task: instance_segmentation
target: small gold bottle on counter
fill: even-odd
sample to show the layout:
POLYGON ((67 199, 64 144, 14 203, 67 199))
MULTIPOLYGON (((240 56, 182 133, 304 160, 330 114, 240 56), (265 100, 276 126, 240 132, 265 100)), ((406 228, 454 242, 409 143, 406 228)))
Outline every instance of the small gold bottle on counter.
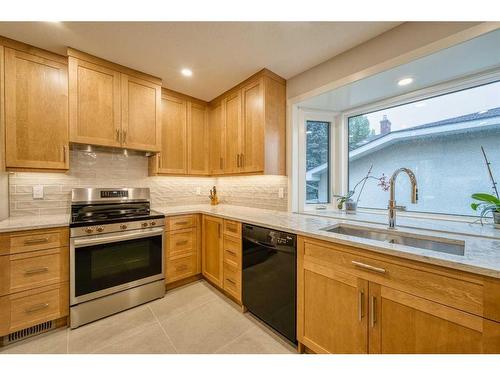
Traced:
POLYGON ((212 186, 214 187, 210 190, 210 194, 209 196, 211 203, 211 205, 217 205, 219 202, 218 196, 217 195, 216 186, 212 186))

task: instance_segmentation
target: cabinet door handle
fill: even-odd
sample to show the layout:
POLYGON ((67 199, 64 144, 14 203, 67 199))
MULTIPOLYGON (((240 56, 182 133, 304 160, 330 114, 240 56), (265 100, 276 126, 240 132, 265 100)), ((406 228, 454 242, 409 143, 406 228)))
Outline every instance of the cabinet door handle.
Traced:
POLYGON ((360 291, 359 289, 358 300, 358 319, 361 323, 363 316, 364 318, 364 291, 362 288, 360 291))
POLYGON ((370 311, 370 326, 373 328, 377 322, 376 311, 376 300, 377 300, 375 296, 371 296, 370 311))
POLYGON ((354 266, 365 269, 371 271, 384 274, 386 273, 386 271, 385 269, 373 266, 353 260, 351 262, 354 266))
POLYGON ((49 304, 47 303, 44 303, 40 304, 34 305, 25 309, 25 311, 26 313, 30 313, 45 309, 49 307, 49 304))
POLYGON ((227 252, 235 256, 237 255, 235 252, 230 250, 226 249, 226 253, 227 252))
POLYGON ((66 163, 69 161, 68 151, 68 147, 67 145, 63 145, 63 162, 66 163))
POLYGON ((226 278, 226 282, 227 281, 232 284, 235 285, 236 285, 236 282, 228 278, 226 278))
POLYGON ((47 267, 39 267, 41 268, 37 268, 28 270, 25 271, 25 275, 30 275, 42 273, 48 272, 49 268, 47 267))
POLYGON ((219 222, 218 224, 218 238, 221 238, 221 232, 222 226, 219 222))
POLYGON ((220 157, 220 168, 222 171, 223 167, 223 159, 224 158, 220 157))
POLYGON ((118 129, 115 130, 116 134, 116 138, 117 142, 120 142, 120 130, 118 129))
POLYGON ((180 221, 182 222, 177 222, 176 225, 186 225, 189 223, 186 221, 180 221))
POLYGON ((242 153, 240 157, 241 168, 242 167, 244 167, 244 154, 242 153))
POLYGON ((240 165, 240 154, 237 154, 237 166, 239 169, 240 165))
POLYGON ((127 132, 127 131, 125 128, 123 131, 123 144, 126 144, 127 132))
POLYGON ((188 242, 187 240, 184 240, 176 242, 176 246, 181 246, 187 244, 188 242))
POLYGON ((24 240, 24 244, 26 245, 30 245, 37 244, 45 243, 49 242, 49 238, 47 237, 42 238, 28 239, 24 240))

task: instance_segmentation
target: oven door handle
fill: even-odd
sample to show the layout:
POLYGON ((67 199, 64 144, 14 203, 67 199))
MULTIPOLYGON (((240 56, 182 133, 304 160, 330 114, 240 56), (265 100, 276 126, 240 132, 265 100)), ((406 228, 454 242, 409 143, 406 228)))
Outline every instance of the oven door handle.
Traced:
POLYGON ((75 248, 109 243, 129 240, 134 239, 150 237, 161 235, 163 235, 164 229, 163 227, 154 228, 142 229, 138 231, 132 231, 128 233, 123 233, 123 232, 106 235, 98 235, 94 237, 90 238, 74 238, 74 244, 75 248))

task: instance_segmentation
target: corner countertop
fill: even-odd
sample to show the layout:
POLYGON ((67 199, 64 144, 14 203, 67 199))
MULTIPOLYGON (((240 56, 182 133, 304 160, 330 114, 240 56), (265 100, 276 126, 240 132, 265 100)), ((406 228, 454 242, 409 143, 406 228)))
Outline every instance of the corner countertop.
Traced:
MULTIPOLYGON (((411 221, 404 222, 405 226, 400 226, 394 230, 398 233, 404 233, 427 237, 439 237, 451 240, 465 241, 465 252, 463 256, 443 253, 373 240, 328 232, 322 228, 342 224, 354 224, 375 229, 385 229, 387 225, 350 216, 340 215, 329 217, 228 205, 222 204, 217 206, 203 205, 192 205, 161 207, 154 207, 155 210, 163 213, 167 216, 172 216, 186 214, 201 213, 234 220, 319 239, 358 247, 380 253, 423 262, 492 277, 500 279, 500 237, 495 237, 500 231, 494 230, 484 233, 484 229, 467 228, 467 223, 445 223, 435 231, 410 226, 406 226, 411 221)), ((11 217, 0 222, 0 232, 7 232, 65 226, 69 225, 69 214, 67 215, 48 215, 33 217, 11 217)))
POLYGON ((500 238, 488 237, 483 237, 478 234, 471 235, 470 232, 466 235, 460 233, 469 224, 448 222, 438 231, 432 232, 411 227, 397 227, 394 232, 419 235, 425 237, 439 237, 451 240, 465 241, 465 252, 463 256, 444 253, 374 240, 327 232, 323 228, 340 224, 354 224, 375 229, 385 229, 388 225, 351 219, 347 219, 345 215, 339 215, 339 217, 327 217, 228 205, 223 204, 218 206, 204 205, 183 206, 175 207, 158 207, 154 209, 168 216, 195 213, 201 213, 267 227, 274 229, 314 238, 358 247, 380 253, 423 262, 492 277, 500 279, 500 238))

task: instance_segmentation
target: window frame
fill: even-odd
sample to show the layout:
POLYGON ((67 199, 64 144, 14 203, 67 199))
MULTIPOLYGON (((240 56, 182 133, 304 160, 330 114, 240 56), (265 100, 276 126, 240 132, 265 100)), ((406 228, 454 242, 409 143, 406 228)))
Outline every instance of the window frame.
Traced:
MULTIPOLYGON (((453 93, 458 91, 465 90, 478 86, 493 83, 500 80, 500 69, 496 68, 481 73, 458 78, 454 80, 420 89, 404 94, 361 106, 341 112, 339 116, 340 120, 340 131, 341 137, 340 142, 343 147, 338 148, 335 156, 340 160, 341 168, 341 175, 337 177, 339 178, 343 193, 348 191, 349 178, 348 121, 349 117, 353 117, 402 105, 409 104, 434 97, 453 93)), ((413 211, 405 211, 397 214, 410 217, 426 217, 459 220, 469 219, 474 216, 441 213, 413 211)), ((371 213, 385 213, 386 209, 361 207, 356 211, 371 213)))
POLYGON ((336 166, 338 135, 338 112, 333 112, 303 108, 299 108, 298 149, 298 155, 301 155, 298 159, 298 206, 299 212, 315 211, 323 207, 327 210, 335 209, 334 200, 332 196, 336 190, 336 186, 340 182, 334 177, 339 175, 337 166, 336 166), (307 139, 306 130, 306 125, 307 121, 326 122, 330 124, 329 135, 329 193, 329 203, 306 203, 306 143, 307 139))

